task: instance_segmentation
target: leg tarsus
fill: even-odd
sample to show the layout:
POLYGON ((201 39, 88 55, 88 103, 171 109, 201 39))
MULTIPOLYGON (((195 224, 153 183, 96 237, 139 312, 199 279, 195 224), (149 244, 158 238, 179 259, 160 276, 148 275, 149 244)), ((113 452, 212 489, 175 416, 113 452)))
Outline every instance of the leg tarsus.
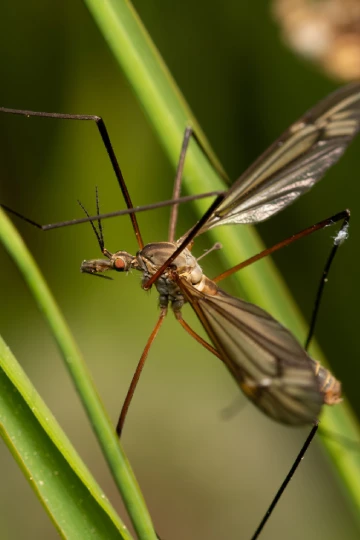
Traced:
POLYGON ((217 350, 208 343, 191 328, 184 320, 180 311, 174 311, 174 314, 176 318, 181 325, 191 337, 192 337, 201 345, 206 349, 213 354, 222 361, 223 361, 220 355, 217 350))
POLYGON ((159 318, 147 342, 140 359, 134 374, 130 385, 124 402, 122 408, 116 428, 116 432, 119 437, 121 436, 127 414, 142 371, 151 346, 157 335, 160 328, 165 317, 167 312, 167 308, 162 308, 159 318))
POLYGON ((324 289, 331 266, 338 249, 348 237, 348 232, 350 217, 350 210, 344 210, 343 223, 339 231, 335 237, 333 246, 324 267, 317 291, 310 323, 308 335, 304 347, 307 351, 314 333, 316 324, 323 293, 324 289))
POLYGON ((280 499, 282 495, 289 483, 302 460, 307 450, 317 431, 318 427, 318 422, 316 422, 312 428, 305 442, 298 455, 285 479, 281 485, 268 509, 265 514, 260 524, 251 539, 252 540, 256 540, 259 536, 269 518, 280 499))
MULTIPOLYGON (((189 126, 187 126, 184 133, 182 145, 175 177, 173 190, 172 199, 177 199, 180 197, 183 172, 186 154, 191 137, 193 133, 193 129, 189 126)), ((178 204, 174 204, 171 209, 169 224, 169 229, 168 238, 169 242, 174 242, 175 238, 177 220, 178 216, 178 204)))

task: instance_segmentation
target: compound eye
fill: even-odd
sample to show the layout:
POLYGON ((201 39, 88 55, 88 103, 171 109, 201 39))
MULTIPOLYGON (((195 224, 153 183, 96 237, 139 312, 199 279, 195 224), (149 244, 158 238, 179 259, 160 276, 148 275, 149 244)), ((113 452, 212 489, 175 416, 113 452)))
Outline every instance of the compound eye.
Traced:
POLYGON ((125 270, 126 268, 126 264, 124 260, 121 258, 119 257, 115 259, 114 264, 114 270, 121 272, 125 270))

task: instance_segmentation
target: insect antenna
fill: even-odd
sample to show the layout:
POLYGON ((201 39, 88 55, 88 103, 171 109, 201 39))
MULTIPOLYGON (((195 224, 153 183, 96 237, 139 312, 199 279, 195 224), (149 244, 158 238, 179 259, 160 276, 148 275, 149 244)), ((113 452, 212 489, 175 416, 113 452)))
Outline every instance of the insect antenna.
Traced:
POLYGON ((95 187, 96 195, 96 208, 98 219, 97 218, 98 224, 98 228, 101 241, 102 245, 102 252, 104 248, 104 241, 103 228, 102 221, 99 216, 100 216, 99 194, 98 190, 98 186, 95 187))
POLYGON ((98 225, 97 229, 95 225, 94 220, 90 215, 80 200, 76 200, 89 220, 89 222, 97 239, 101 252, 104 253, 104 247, 105 249, 104 241, 102 223, 100 218, 99 203, 98 188, 96 185, 96 205, 97 215, 96 220, 98 225))
MULTIPOLYGON (((89 220, 89 222, 97 239, 101 251, 104 255, 108 256, 108 252, 105 247, 103 232, 102 222, 100 216, 99 199, 98 190, 97 185, 95 189, 96 191, 96 204, 97 216, 96 220, 98 225, 98 229, 94 223, 94 219, 90 217, 86 209, 79 199, 77 201, 79 205, 82 209, 89 220)), ((113 278, 109 276, 105 275, 101 273, 91 272, 84 272, 89 273, 93 276, 103 278, 109 280, 113 280, 113 278)))

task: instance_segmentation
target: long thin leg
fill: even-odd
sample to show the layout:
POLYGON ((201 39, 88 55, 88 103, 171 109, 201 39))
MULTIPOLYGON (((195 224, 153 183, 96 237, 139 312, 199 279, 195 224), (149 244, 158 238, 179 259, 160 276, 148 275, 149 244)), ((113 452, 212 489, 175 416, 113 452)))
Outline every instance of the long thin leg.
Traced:
POLYGON ((313 427, 295 461, 284 481, 280 487, 277 493, 262 520, 251 539, 252 540, 256 540, 259 536, 271 514, 273 511, 281 496, 285 490, 302 460, 307 450, 317 431, 318 427, 318 422, 313 427))
MULTIPOLYGON (((305 235, 301 235, 303 231, 291 238, 297 239, 307 235, 322 227, 317 226, 324 224, 323 226, 331 225, 337 221, 343 219, 343 223, 339 231, 334 240, 334 244, 325 265, 317 292, 315 303, 313 311, 308 335, 306 341, 305 350, 307 350, 313 336, 318 313, 324 288, 330 268, 339 247, 343 243, 347 237, 350 217, 350 212, 346 210, 316 225, 312 228, 305 229, 305 235)), ((288 485, 306 452, 317 431, 319 426, 318 422, 316 422, 309 434, 304 444, 290 470, 281 486, 275 496, 255 533, 251 540, 256 540, 260 534, 270 516, 274 510, 282 495, 288 485)), ((284 242, 276 245, 275 247, 282 244, 289 245, 285 240, 284 242)))
MULTIPOLYGON (((190 140, 192 136, 213 167, 226 184, 229 184, 229 180, 218 162, 210 155, 209 151, 205 148, 191 126, 187 126, 184 133, 182 145, 175 178, 172 199, 176 201, 180 196, 182 179, 185 160, 186 155, 190 140)), ((174 204, 172 208, 169 223, 169 231, 168 238, 169 242, 175 242, 176 227, 178 215, 178 204, 174 204)))
MULTIPOLYGON (((134 374, 129 388, 124 402, 116 428, 116 431, 119 437, 121 436, 127 414, 142 371, 151 346, 157 335, 167 312, 167 308, 162 308, 159 318, 150 336, 142 354, 134 374)), ((192 330, 182 318, 181 312, 174 312, 176 318, 187 332, 199 343, 221 360, 222 360, 219 354, 215 349, 192 330)))
MULTIPOLYGON (((284 481, 280 487, 266 513, 260 524, 256 530, 251 540, 256 540, 259 536, 266 523, 290 481, 303 458, 311 442, 315 435, 318 428, 318 422, 313 427, 302 448, 297 457, 284 481)), ((187 324, 182 317, 181 312, 174 312, 176 318, 182 326, 196 341, 221 360, 222 359, 219 353, 209 344, 204 340, 190 327, 187 324)))
POLYGON ((197 257, 197 260, 198 262, 209 255, 211 253, 214 251, 222 249, 222 244, 218 242, 216 242, 213 246, 205 251, 201 256, 197 257))
POLYGON ((167 308, 162 308, 159 318, 147 342, 138 364, 126 396, 120 415, 116 428, 116 432, 120 438, 121 436, 125 421, 128 411, 130 405, 143 368, 151 346, 154 341, 163 322, 167 312, 167 308))
POLYGON ((191 328, 184 320, 180 311, 174 311, 174 314, 176 318, 181 325, 192 338, 193 338, 201 345, 206 349, 213 354, 222 361, 223 361, 220 355, 217 350, 208 343, 191 328))
POLYGON ((133 214, 156 209, 177 204, 180 204, 196 200, 217 196, 226 193, 222 191, 213 191, 202 194, 181 197, 178 199, 171 199, 147 205, 134 207, 129 209, 116 211, 102 214, 98 214, 94 216, 89 216, 82 218, 70 220, 49 224, 42 225, 12 209, 4 204, 0 203, 0 207, 4 208, 8 212, 37 228, 44 231, 70 226, 77 225, 83 223, 111 218, 118 216, 133 214))
POLYGON ((283 248, 288 246, 294 242, 328 226, 332 225, 341 220, 348 223, 350 218, 350 211, 346 209, 299 232, 287 238, 271 247, 266 249, 252 257, 244 261, 213 278, 212 281, 219 282, 242 269, 283 248))
POLYGON ((304 348, 308 350, 311 340, 314 334, 315 328, 316 323, 321 301, 323 292, 331 266, 336 254, 339 247, 347 238, 348 234, 348 230, 350 218, 350 212, 348 211, 340 230, 336 236, 334 240, 334 244, 331 251, 324 268, 320 281, 317 292, 313 310, 310 325, 309 331, 304 348))
MULTIPOLYGON (((65 120, 91 121, 95 122, 106 150, 109 157, 124 199, 126 204, 127 208, 132 209, 133 205, 123 176, 110 139, 107 129, 103 120, 101 117, 93 115, 77 115, 54 113, 39 112, 13 109, 0 107, 0 112, 5 113, 19 115, 27 117, 38 117, 53 118, 65 120)), ((135 213, 131 213, 130 217, 135 235, 140 249, 144 248, 144 245, 137 220, 135 213)))
POLYGON ((341 220, 343 220, 341 227, 335 238, 333 246, 325 265, 317 291, 314 307, 312 314, 309 331, 304 348, 307 350, 314 333, 318 314, 324 288, 327 281, 327 277, 332 263, 339 247, 347 239, 350 216, 350 210, 345 210, 337 214, 301 231, 298 233, 282 241, 224 272, 212 279, 214 282, 218 282, 238 271, 267 256, 283 248, 300 239, 328 226, 332 225, 341 220))
MULTIPOLYGON (((273 246, 233 267, 212 279, 217 282, 225 278, 259 260, 303 237, 345 218, 349 219, 350 214, 349 209, 341 212, 298 233, 273 246)), ((178 248, 174 252, 157 271, 142 287, 147 291, 159 277, 170 265, 176 258, 191 242, 196 235, 224 198, 226 195, 219 195, 207 211, 185 237, 178 248)))
MULTIPOLYGON (((192 136, 193 131, 191 127, 186 127, 184 134, 181 150, 176 173, 174 184, 172 199, 177 199, 180 197, 181 187, 182 178, 186 154, 191 136, 192 136)), ((178 215, 178 204, 174 204, 171 210, 169 224, 169 229, 168 238, 169 242, 174 242, 175 238, 176 227, 178 215)))
MULTIPOLYGON (((311 431, 297 457, 284 481, 280 487, 266 513, 260 524, 254 534, 251 540, 256 540, 259 536, 266 523, 289 483, 302 460, 311 442, 315 435, 318 428, 318 423, 316 423, 311 430, 311 431)), ((181 312, 174 312, 176 318, 182 326, 195 340, 221 360, 222 359, 218 352, 189 327, 182 317, 181 312)))

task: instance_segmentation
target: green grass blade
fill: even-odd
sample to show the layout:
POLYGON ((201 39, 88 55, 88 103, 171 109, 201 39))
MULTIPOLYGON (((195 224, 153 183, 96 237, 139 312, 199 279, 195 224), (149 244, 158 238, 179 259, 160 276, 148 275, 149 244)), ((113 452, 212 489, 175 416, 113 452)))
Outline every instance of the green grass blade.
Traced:
MULTIPOLYGON (((132 470, 117 438, 93 384, 91 377, 66 324, 61 315, 42 277, 40 272, 19 235, 3 212, 0 209, 0 239, 20 270, 32 293, 39 307, 44 314, 48 322, 58 346, 64 358, 67 367, 86 410, 107 461, 139 538, 144 539, 156 538, 146 506, 132 470)), ((20 377, 13 382, 19 391, 23 383, 22 378, 20 377)), ((68 459, 71 465, 74 456, 70 455, 68 459)), ((56 440, 55 427, 51 437, 56 440)))
POLYGON ((34 491, 61 535, 66 538, 120 538, 130 540, 131 536, 72 446, 48 409, 2 339, 0 337, 0 429, 1 435, 34 491))
MULTIPOLYGON (((185 125, 190 124, 194 126, 207 149, 210 149, 190 110, 130 2, 123 0, 85 0, 114 55, 130 82, 172 163, 176 165, 185 125)), ((267 309, 276 317, 283 322, 299 337, 306 335, 304 322, 282 279, 277 272, 270 259, 243 270, 237 277, 239 284, 249 299, 267 309)), ((212 233, 214 238, 223 244, 222 255, 227 267, 231 266, 261 250, 263 246, 254 230, 249 227, 223 227, 212 233)), ((359 517, 360 499, 360 452, 351 452, 327 436, 324 443, 355 507, 359 517)), ((184 181, 187 190, 191 193, 203 192, 223 188, 220 178, 210 165, 196 144, 191 144, 187 157, 184 181)), ((343 435, 352 441, 360 442, 359 427, 347 402, 327 410, 322 415, 322 425, 326 431, 343 435)), ((313 356, 324 364, 325 360, 318 347, 314 345, 311 350, 313 356)), ((206 209, 208 204, 200 201, 195 205, 200 213, 206 209)))

